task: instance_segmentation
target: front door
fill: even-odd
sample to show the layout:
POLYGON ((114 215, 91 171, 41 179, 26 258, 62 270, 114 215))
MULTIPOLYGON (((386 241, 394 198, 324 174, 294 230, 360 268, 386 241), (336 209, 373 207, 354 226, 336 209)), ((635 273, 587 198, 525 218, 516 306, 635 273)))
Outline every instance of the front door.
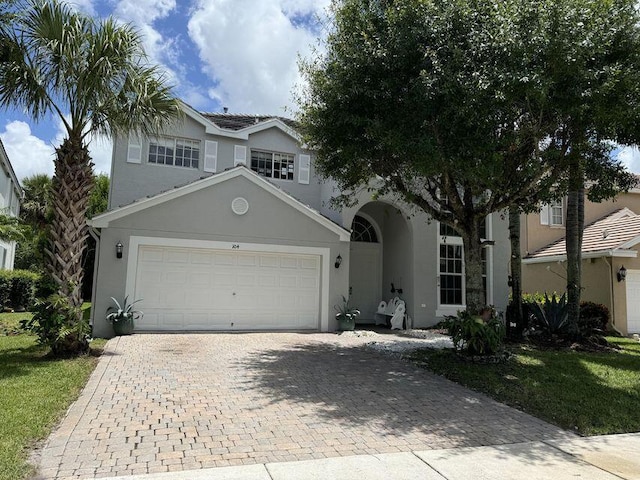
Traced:
POLYGON ((352 240, 350 250, 350 303, 354 308, 358 308, 361 312, 358 323, 375 323, 375 319, 374 315, 381 300, 381 245, 377 243, 353 242, 352 240))

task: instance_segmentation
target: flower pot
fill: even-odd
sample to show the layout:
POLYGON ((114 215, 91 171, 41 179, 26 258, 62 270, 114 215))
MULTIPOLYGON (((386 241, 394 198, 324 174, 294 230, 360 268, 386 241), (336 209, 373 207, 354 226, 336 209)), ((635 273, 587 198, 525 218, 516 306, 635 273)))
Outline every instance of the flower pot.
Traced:
POLYGON ((353 331, 355 328, 355 316, 339 315, 337 317, 338 323, 338 327, 339 331, 353 331))
POLYGON ((113 328, 115 335, 119 336, 126 335, 131 335, 134 330, 134 321, 132 317, 127 319, 122 319, 113 322, 113 328))

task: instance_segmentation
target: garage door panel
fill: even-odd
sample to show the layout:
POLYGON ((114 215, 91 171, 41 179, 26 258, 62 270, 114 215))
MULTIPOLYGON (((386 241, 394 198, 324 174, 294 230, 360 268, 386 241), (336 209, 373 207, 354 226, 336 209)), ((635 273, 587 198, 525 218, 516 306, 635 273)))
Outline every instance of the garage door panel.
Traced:
POLYGON ((629 334, 634 333, 640 333, 640 271, 636 270, 628 270, 626 278, 627 316, 627 329, 629 334))
POLYGON ((141 246, 139 250, 135 292, 136 298, 144 298, 141 309, 145 311, 145 317, 137 325, 138 330, 248 330, 271 329, 317 329, 319 325, 320 271, 319 257, 295 254, 226 251, 173 247, 141 246))
POLYGON ((241 254, 243 255, 238 255, 238 258, 237 265, 241 267, 253 267, 257 265, 258 263, 258 257, 257 255, 249 254, 241 254))
POLYGON ((211 254, 206 252, 192 252, 190 256, 189 262, 193 265, 204 265, 209 266, 212 262, 211 254))
POLYGON ((214 255, 214 265, 235 265, 237 260, 237 255, 233 253, 221 252, 215 252, 214 255))

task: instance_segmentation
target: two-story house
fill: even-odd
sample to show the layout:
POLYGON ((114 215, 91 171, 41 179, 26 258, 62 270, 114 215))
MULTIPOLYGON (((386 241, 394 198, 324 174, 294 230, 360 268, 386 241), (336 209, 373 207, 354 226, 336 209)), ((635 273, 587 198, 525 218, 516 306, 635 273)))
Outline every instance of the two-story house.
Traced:
MULTIPOLYGON (((314 169, 314 153, 303 146, 291 120, 276 117, 200 113, 184 104, 185 122, 160 136, 151 138, 119 138, 114 141, 109 211, 91 220, 92 234, 99 238, 94 279, 93 322, 95 335, 107 336, 112 333, 103 316, 112 298, 144 299, 139 305, 146 315, 136 326, 138 331, 246 330, 275 329, 330 331, 336 328, 334 305, 342 303, 342 296, 351 296, 351 303, 362 310, 360 322, 372 322, 379 302, 398 295, 405 300, 410 325, 417 327, 434 324, 443 316, 464 308, 465 289, 462 240, 454 231, 392 198, 373 199, 361 193, 356 207, 334 210, 329 201, 335 193, 333 182, 320 180, 314 169)), ((508 295, 508 246, 506 222, 497 214, 487 219, 485 236, 496 242, 485 249, 485 281, 487 302, 504 310, 508 295)))
MULTIPOLYGON (((17 217, 19 213, 23 193, 19 183, 1 140, 0 142, 0 213, 8 216, 17 217)), ((15 253, 16 249, 16 242, 12 241, 4 241, 0 239, 0 269, 12 270, 14 266, 15 253)))
MULTIPOLYGON (((610 312, 612 326, 622 334, 640 333, 640 260, 638 253, 640 246, 640 196, 640 189, 635 189, 617 196, 615 200, 596 203, 585 200, 585 225, 582 250, 582 299, 606 305, 610 312)), ((556 292, 560 294, 566 290, 566 245, 565 240, 566 206, 564 202, 544 206, 540 213, 523 216, 521 235, 521 243, 523 258, 523 292, 556 292)))

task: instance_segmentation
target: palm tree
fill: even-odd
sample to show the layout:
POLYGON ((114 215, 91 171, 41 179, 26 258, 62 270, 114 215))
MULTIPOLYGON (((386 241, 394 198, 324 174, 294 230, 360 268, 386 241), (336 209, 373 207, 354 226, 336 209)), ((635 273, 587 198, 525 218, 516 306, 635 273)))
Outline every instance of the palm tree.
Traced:
POLYGON ((47 254, 47 269, 57 284, 61 295, 69 299, 72 306, 80 306, 83 272, 81 261, 87 234, 85 215, 88 205, 88 194, 92 186, 92 164, 86 144, 90 134, 117 135, 158 133, 166 123, 179 116, 179 105, 158 68, 149 65, 142 47, 140 35, 129 25, 118 24, 114 19, 97 20, 77 12, 56 0, 31 0, 12 28, 0 32, 0 39, 10 46, 8 60, 0 64, 0 106, 26 109, 35 121, 51 114, 57 115, 64 126, 66 137, 56 149, 53 180, 51 240, 47 254))

